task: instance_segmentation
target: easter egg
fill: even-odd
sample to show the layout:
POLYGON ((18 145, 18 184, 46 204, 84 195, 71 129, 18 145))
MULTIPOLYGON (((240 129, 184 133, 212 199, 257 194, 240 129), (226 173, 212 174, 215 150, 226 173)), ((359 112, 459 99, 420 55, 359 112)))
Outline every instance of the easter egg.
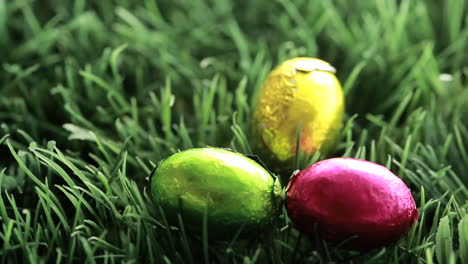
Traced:
POLYGON ((386 168, 380 165, 367 161, 349 158, 334 158, 319 162, 295 174, 288 183, 286 204, 287 212, 295 226, 304 233, 311 235, 317 231, 323 239, 335 244, 349 239, 343 246, 352 249, 369 249, 384 246, 396 241, 410 230, 413 223, 417 221, 418 213, 414 200, 410 191, 403 181, 386 168))
POLYGON ((241 154, 229 150, 217 148, 194 148, 174 154, 160 163, 151 179, 151 191, 154 202, 161 207, 168 218, 175 220, 178 213, 182 214, 184 225, 196 231, 201 231, 203 220, 206 215, 210 235, 232 235, 242 226, 244 230, 257 230, 270 224, 278 213, 279 209, 281 187, 275 177, 255 161, 241 154))
POLYGON ((254 129, 260 140, 278 160, 283 161, 293 158, 296 152, 297 132, 299 124, 301 124, 300 150, 304 153, 311 154, 317 151, 324 153, 330 151, 336 141, 342 126, 344 111, 344 96, 340 83, 334 74, 335 70, 331 65, 324 61, 318 59, 301 57, 286 61, 273 70, 269 75, 260 91, 257 104, 254 113, 254 129))

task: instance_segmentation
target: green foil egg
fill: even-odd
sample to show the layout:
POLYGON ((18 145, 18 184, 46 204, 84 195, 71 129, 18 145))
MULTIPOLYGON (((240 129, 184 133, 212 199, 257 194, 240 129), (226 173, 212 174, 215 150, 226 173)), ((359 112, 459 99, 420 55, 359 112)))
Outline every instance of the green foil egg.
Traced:
POLYGON ((153 199, 162 208, 169 219, 175 219, 178 212, 181 212, 186 227, 201 231, 201 225, 205 212, 206 213, 210 235, 233 234, 241 227, 245 230, 259 229, 271 223, 279 210, 279 196, 281 188, 278 181, 265 169, 255 161, 241 154, 229 150, 217 148, 196 148, 176 153, 160 163, 151 180, 151 191, 153 199))

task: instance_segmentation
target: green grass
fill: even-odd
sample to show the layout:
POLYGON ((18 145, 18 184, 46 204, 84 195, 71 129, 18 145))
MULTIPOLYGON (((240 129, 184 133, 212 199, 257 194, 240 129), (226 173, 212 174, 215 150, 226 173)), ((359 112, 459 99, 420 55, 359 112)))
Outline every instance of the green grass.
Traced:
MULTIPOLYGON (((464 0, 388 0, 366 1, 324 0, 229 1, 225 0, 96 0, 0 0, 0 242, 0 263, 209 263, 468 263, 468 52, 468 6, 464 0), (291 224, 284 210, 272 230, 248 239, 237 237, 225 241, 209 239, 210 228, 206 224, 199 227, 200 235, 188 233, 180 216, 179 223, 170 227, 163 213, 150 199, 146 179, 158 161, 179 150, 206 145, 232 148, 243 153, 259 155, 270 169, 277 167, 251 138, 251 114, 260 88, 269 71, 282 61, 297 56, 319 57, 334 64, 346 94, 346 125, 333 156, 358 157, 384 164, 401 177, 412 190, 421 215, 407 236, 394 245, 368 252, 354 252, 327 245, 319 239, 302 237, 291 224), (442 73, 450 74, 450 80, 439 77, 442 73)), ((296 168, 303 168, 325 156, 302 157, 282 165, 280 176, 284 182, 296 168)))

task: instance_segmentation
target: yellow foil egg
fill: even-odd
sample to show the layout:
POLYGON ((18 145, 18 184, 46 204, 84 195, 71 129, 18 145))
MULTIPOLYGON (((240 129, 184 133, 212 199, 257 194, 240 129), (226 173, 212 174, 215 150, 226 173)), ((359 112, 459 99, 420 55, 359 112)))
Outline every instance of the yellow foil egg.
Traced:
POLYGON ((303 153, 312 154, 317 151, 324 153, 328 152, 335 143, 342 125, 344 113, 344 96, 340 83, 334 74, 336 70, 327 62, 313 58, 300 57, 285 61, 270 73, 260 92, 258 102, 254 112, 254 121, 256 133, 261 139, 266 147, 282 162, 295 156, 297 128, 301 122, 301 129, 300 148, 303 153))

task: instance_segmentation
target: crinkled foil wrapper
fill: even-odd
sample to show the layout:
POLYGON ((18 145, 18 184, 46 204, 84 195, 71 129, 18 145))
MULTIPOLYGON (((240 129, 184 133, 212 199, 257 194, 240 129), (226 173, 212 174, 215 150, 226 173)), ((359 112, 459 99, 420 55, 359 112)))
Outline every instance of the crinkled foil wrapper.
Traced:
POLYGON ((293 157, 296 151, 297 129, 300 122, 302 129, 300 143, 300 151, 312 155, 315 151, 328 152, 335 142, 342 126, 344 111, 344 95, 340 84, 334 74, 335 70, 332 66, 321 60, 310 58, 296 58, 284 62, 270 73, 260 92, 258 101, 254 113, 255 134, 259 136, 261 140, 277 159, 283 161, 293 157))
POLYGON ((181 212, 186 229, 201 231, 203 217, 206 211, 210 235, 214 236, 233 235, 241 226, 246 230, 258 229, 272 222, 278 212, 281 188, 278 181, 264 168, 253 160, 233 151, 217 148, 196 148, 174 154, 160 163, 151 179, 151 191, 153 199, 164 211, 167 217, 177 224, 178 222, 177 215, 181 212))
POLYGON ((402 180, 385 167, 368 161, 348 158, 334 158, 319 162, 305 169, 294 175, 288 184, 286 206, 288 214, 297 228, 304 233, 312 236, 316 231, 324 239, 336 244, 349 239, 344 245, 345 248, 364 250, 384 246, 396 241, 408 232, 413 224, 418 218, 418 212, 411 192, 402 180))

